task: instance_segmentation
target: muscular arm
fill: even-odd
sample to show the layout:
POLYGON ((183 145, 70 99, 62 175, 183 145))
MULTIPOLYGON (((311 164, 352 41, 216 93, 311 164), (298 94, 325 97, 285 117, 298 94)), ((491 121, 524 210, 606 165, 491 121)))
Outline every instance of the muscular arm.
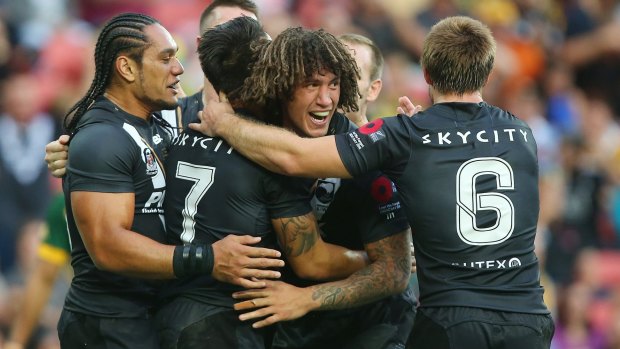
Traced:
POLYGON ((340 159, 333 136, 314 138, 301 138, 293 133, 279 127, 269 126, 237 116, 227 102, 212 101, 210 100, 201 114, 201 123, 188 125, 193 129, 206 134, 220 136, 227 140, 235 149, 253 161, 274 172, 293 176, 350 178, 351 176, 340 159))
POLYGON ((298 276, 305 279, 320 280, 330 280, 344 278, 368 265, 366 253, 361 251, 353 251, 343 247, 327 243, 322 240, 315 215, 311 212, 303 216, 273 219, 272 223, 278 237, 279 242, 289 263, 298 276))
POLYGON ((406 287, 409 279, 411 263, 410 254, 411 231, 409 229, 400 233, 366 245, 366 250, 372 263, 343 280, 315 285, 305 288, 300 288, 281 282, 267 282, 267 287, 262 289, 243 291, 232 294, 235 299, 250 299, 234 305, 236 310, 259 309, 240 315, 240 320, 247 320, 267 317, 253 324, 255 328, 267 326, 280 321, 292 320, 300 317, 313 310, 328 310, 348 308, 372 302, 384 297, 402 292, 406 287))
POLYGON ((172 259, 175 246, 165 245, 131 230, 134 213, 134 193, 109 193, 76 191, 71 193, 73 212, 78 229, 88 252, 97 268, 108 271, 136 277, 165 279, 174 278, 172 259))
MULTIPOLYGON (((174 278, 173 257, 175 246, 162 244, 131 230, 134 212, 134 193, 115 193, 81 192, 71 192, 71 197, 75 220, 87 250, 96 266, 100 269, 121 274, 145 278, 166 279, 174 278)), ((259 237, 229 235, 213 244, 214 258, 213 277, 218 280, 249 288, 265 286, 262 281, 253 281, 252 278, 266 279, 280 277, 280 272, 264 269, 282 267, 283 263, 277 250, 248 246, 260 242, 259 237)))

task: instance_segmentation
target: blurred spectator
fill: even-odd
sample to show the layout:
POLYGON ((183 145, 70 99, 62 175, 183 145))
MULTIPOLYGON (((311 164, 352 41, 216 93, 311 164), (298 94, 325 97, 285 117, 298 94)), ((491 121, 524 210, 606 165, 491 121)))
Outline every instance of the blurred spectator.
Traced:
POLYGON ((592 291, 586 284, 574 283, 561 292, 559 299, 555 333, 551 347, 555 349, 605 349, 606 346, 604 334, 598 329, 592 326, 588 318, 588 308, 591 302, 593 296, 592 291))
POLYGON ((57 136, 56 124, 50 116, 40 110, 38 103, 40 99, 38 85, 33 76, 25 74, 15 74, 8 78, 5 83, 0 86, 0 101, 1 105, 0 128, 2 135, 0 141, 0 270, 4 272, 12 267, 14 260, 14 249, 17 233, 24 222, 28 221, 34 218, 43 218, 45 211, 50 199, 50 181, 44 160, 44 148, 46 144, 57 136))

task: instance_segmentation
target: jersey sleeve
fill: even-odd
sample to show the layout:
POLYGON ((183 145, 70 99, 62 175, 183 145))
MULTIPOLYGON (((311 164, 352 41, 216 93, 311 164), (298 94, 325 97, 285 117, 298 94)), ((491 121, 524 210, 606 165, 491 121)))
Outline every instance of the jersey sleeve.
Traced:
POLYGON ((357 204, 353 203, 357 211, 358 222, 357 226, 360 231, 360 235, 364 244, 372 243, 387 237, 395 235, 409 228, 409 224, 401 204, 397 189, 393 183, 385 176, 377 172, 374 172, 355 179, 356 185, 352 188, 356 188, 357 195, 353 195, 354 200, 356 200, 357 204))
POLYGON ((68 234, 65 210, 65 202, 63 194, 58 194, 52 201, 47 212, 45 226, 46 231, 43 240, 39 246, 37 253, 39 257, 43 260, 56 265, 63 265, 67 263, 70 257, 70 246, 68 234))
POLYGON ((271 219, 277 218, 294 217, 304 215, 313 210, 310 203, 312 186, 314 181, 302 178, 288 177, 271 173, 264 178, 264 186, 268 203, 267 203, 271 219))
POLYGON ((95 124, 84 128, 76 134, 70 144, 68 164, 67 168, 69 177, 69 191, 84 191, 118 193, 134 192, 133 177, 133 169, 137 156, 140 152, 135 144, 131 142, 129 138, 122 129, 113 125, 103 124, 95 124))
POLYGON ((405 167, 410 155, 412 147, 411 138, 407 127, 406 116, 400 115, 395 117, 381 118, 370 122, 354 131, 344 134, 336 135, 336 144, 341 160, 349 172, 355 177, 373 170, 381 170, 387 174, 401 170, 405 167))

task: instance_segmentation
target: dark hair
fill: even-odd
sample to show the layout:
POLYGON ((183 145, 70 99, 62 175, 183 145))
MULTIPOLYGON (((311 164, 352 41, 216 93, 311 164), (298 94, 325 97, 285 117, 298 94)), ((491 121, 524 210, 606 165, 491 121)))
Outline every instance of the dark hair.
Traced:
POLYGON ((494 63, 496 44, 489 28, 482 23, 472 18, 461 16, 445 18, 432 27, 424 42, 421 65, 428 73, 435 89, 440 93, 454 93, 460 95, 481 90, 485 85, 494 63))
POLYGON ((220 7, 237 7, 250 12, 254 14, 258 17, 258 8, 255 2, 251 0, 214 0, 208 5, 202 13, 200 17, 199 26, 199 31, 202 35, 207 29, 214 26, 210 23, 206 23, 211 19, 211 16, 215 8, 220 7))
POLYGON ((126 13, 114 17, 105 24, 100 33, 97 40, 94 54, 95 64, 95 75, 88 91, 67 113, 64 120, 64 126, 68 132, 73 132, 78 122, 97 97, 101 96, 110 83, 115 60, 122 53, 128 54, 132 59, 141 64, 144 51, 150 44, 149 40, 144 33, 144 28, 147 26, 160 23, 155 19, 146 15, 134 13, 126 13))
POLYGON ((357 101, 359 97, 358 82, 359 75, 355 61, 347 47, 333 35, 321 29, 317 30, 310 30, 298 27, 286 29, 280 34, 261 52, 260 56, 243 88, 241 97, 244 101, 262 106, 274 101, 290 101, 297 86, 312 75, 324 69, 331 72, 340 78, 340 97, 338 106, 346 111, 358 111, 357 101))
POLYGON ((369 73, 369 77, 371 81, 378 79, 381 79, 383 70, 384 63, 384 59, 382 54, 380 50, 376 44, 369 38, 365 36, 359 34, 351 33, 348 33, 337 36, 339 37, 337 38, 345 43, 355 44, 359 45, 366 46, 370 49, 371 53, 371 69, 369 73))
POLYGON ((221 91, 225 93, 231 101, 238 99, 240 90, 243 86, 245 80, 250 74, 253 65, 257 59, 258 51, 269 42, 268 36, 257 21, 249 17, 239 17, 207 30, 202 36, 198 48, 199 59, 203 71, 217 92, 221 91))

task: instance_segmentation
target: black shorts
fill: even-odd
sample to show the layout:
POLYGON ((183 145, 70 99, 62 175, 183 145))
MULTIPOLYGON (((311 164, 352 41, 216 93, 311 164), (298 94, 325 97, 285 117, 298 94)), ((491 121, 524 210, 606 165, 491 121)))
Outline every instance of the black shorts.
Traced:
POLYGON ((322 311, 312 312, 301 318, 296 320, 278 323, 273 342, 273 349, 317 349, 370 349, 403 348, 413 325, 416 303, 415 299, 403 297, 399 295, 363 306, 344 310, 322 311))
POLYGON ((252 321, 244 322, 238 319, 239 313, 230 308, 206 304, 181 297, 177 297, 168 303, 161 306, 156 315, 157 328, 160 338, 160 348, 165 349, 201 349, 206 348, 229 349, 266 349, 265 342, 270 342, 271 338, 269 334, 272 330, 271 327, 263 329, 252 329, 252 321))
POLYGON ((149 319, 119 318, 108 318, 92 316, 73 312, 67 310, 63 310, 58 325, 58 332, 61 348, 66 349, 88 348, 91 349, 155 349, 159 348, 157 335, 154 328, 154 323, 149 319))
POLYGON ((426 349, 489 349, 493 348, 514 349, 549 349, 555 328, 551 315, 543 315, 496 311, 467 307, 445 307, 441 308, 426 308, 418 309, 412 333, 407 343, 407 348, 426 349))

